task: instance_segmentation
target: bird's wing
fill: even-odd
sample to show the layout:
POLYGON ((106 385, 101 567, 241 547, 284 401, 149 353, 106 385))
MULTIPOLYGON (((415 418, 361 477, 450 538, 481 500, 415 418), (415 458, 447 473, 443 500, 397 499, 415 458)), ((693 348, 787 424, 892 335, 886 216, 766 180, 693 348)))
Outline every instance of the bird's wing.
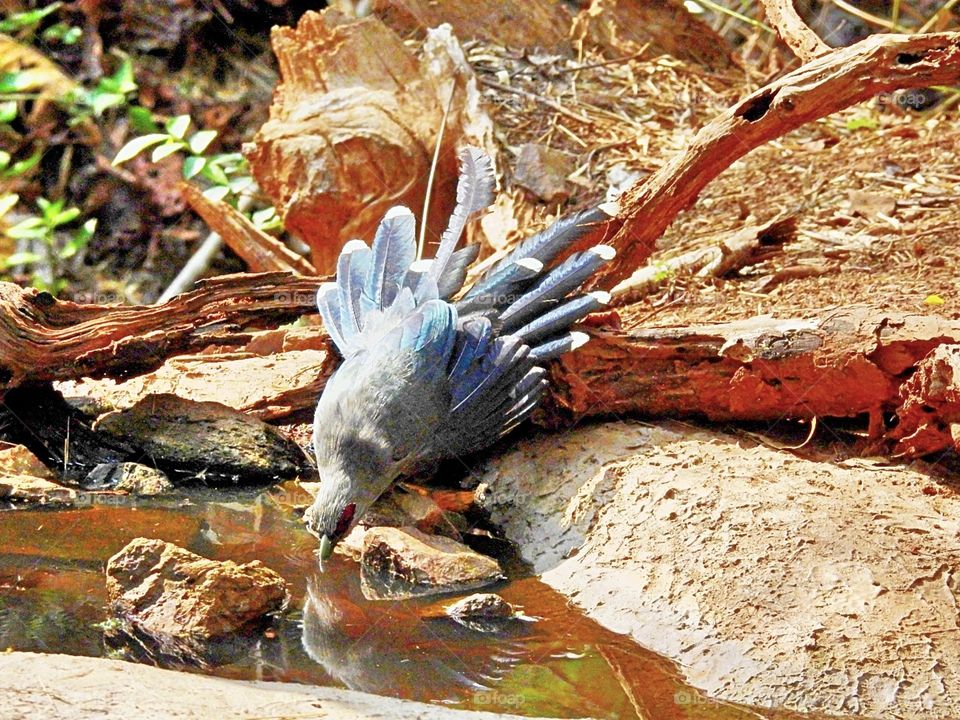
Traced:
POLYGON ((572 255, 553 267, 549 267, 561 253, 600 222, 607 220, 613 212, 608 206, 579 212, 523 242, 512 254, 496 265, 456 304, 460 316, 457 341, 450 359, 449 379, 452 390, 451 412, 436 442, 436 455, 461 455, 491 444, 522 422, 536 406, 549 383, 542 365, 587 341, 588 335, 569 328, 588 314, 602 308, 609 300, 609 294, 601 291, 577 294, 578 287, 615 254, 610 246, 599 245, 572 255))
POLYGON ((456 207, 439 245, 435 259, 416 261, 415 218, 406 207, 396 207, 387 212, 378 229, 371 248, 360 240, 352 240, 345 245, 338 260, 336 281, 324 284, 318 292, 317 303, 325 325, 339 351, 346 359, 374 345, 416 313, 419 308, 434 300, 445 300, 461 289, 466 276, 466 269, 477 257, 479 246, 471 245, 457 251, 456 247, 468 218, 491 203, 494 182, 491 161, 476 148, 467 148, 460 153, 461 170, 456 207))

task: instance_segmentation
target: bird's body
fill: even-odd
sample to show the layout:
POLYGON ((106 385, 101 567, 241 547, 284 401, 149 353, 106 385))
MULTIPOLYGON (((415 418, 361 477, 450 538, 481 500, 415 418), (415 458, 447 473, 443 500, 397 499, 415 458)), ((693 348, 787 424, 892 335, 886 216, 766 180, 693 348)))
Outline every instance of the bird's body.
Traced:
POLYGON ((493 181, 488 159, 474 149, 460 155, 464 171, 458 190, 458 204, 433 261, 415 261, 414 216, 406 208, 394 208, 384 217, 371 248, 357 240, 346 244, 339 259, 336 283, 328 283, 318 292, 318 304, 325 324, 344 360, 325 387, 315 414, 314 443, 321 481, 318 494, 306 517, 307 526, 321 538, 321 558, 329 555, 333 546, 395 479, 431 461, 465 454, 489 445, 525 419, 538 402, 547 384, 542 364, 586 340, 585 334, 569 332, 570 325, 607 302, 604 292, 570 296, 599 266, 613 257, 613 249, 602 245, 574 255, 551 269, 552 261, 594 224, 609 217, 606 209, 594 208, 561 221, 526 241, 492 268, 455 302, 450 299, 463 287, 467 267, 477 257, 477 245, 454 251, 469 215, 489 205, 493 181))

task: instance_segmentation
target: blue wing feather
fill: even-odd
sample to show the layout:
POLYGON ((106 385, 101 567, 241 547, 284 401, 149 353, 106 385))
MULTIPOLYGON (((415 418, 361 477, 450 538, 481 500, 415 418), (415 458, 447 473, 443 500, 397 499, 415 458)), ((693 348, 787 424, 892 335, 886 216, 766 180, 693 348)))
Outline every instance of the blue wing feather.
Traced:
POLYGON ((364 294, 371 302, 371 308, 382 309, 389 306, 396 297, 410 266, 416 259, 415 222, 412 212, 405 207, 400 206, 389 209, 378 228, 373 242, 371 267, 364 288, 364 294))

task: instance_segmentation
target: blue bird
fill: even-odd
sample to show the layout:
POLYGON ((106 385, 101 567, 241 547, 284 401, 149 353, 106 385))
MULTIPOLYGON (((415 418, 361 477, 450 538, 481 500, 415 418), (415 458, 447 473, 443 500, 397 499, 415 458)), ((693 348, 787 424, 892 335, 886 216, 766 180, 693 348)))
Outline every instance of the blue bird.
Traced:
POLYGON ((493 202, 494 178, 490 159, 474 147, 460 153, 461 172, 455 208, 433 260, 416 260, 415 218, 408 208, 394 207, 386 213, 370 246, 356 239, 346 243, 338 259, 336 282, 325 283, 318 292, 318 305, 325 326, 344 360, 326 384, 315 413, 313 440, 320 478, 318 494, 305 515, 306 527, 319 537, 321 562, 329 557, 335 545, 396 479, 432 462, 480 450, 512 430, 533 411, 548 384, 544 363, 588 341, 587 334, 570 330, 571 325, 610 301, 606 292, 576 293, 582 284, 616 252, 604 244, 572 255, 557 265, 554 260, 595 225, 610 218, 612 212, 603 205, 570 215, 521 243, 456 300, 480 248, 475 244, 456 249, 467 220, 493 202))

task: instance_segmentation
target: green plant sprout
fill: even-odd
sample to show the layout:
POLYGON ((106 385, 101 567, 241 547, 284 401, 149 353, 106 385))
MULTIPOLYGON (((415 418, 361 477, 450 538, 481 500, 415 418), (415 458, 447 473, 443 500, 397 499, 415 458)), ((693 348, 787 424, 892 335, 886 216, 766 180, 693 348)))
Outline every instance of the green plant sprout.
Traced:
MULTIPOLYGON (((188 114, 169 118, 161 128, 154 123, 151 131, 130 140, 120 149, 113 161, 116 166, 133 159, 152 147, 151 162, 157 162, 176 153, 185 153, 182 170, 183 178, 189 180, 199 177, 204 179, 211 185, 202 192, 209 199, 220 200, 253 191, 254 182, 245 159, 240 153, 226 153, 207 156, 205 152, 217 135, 216 130, 199 130, 188 134, 192 121, 188 114)), ((262 215, 261 222, 270 223, 267 215, 262 215)))
POLYGON ((92 89, 78 88, 66 98, 67 108, 72 116, 70 123, 75 125, 92 114, 97 117, 101 117, 105 111, 111 108, 127 105, 130 101, 130 96, 139 89, 135 80, 132 62, 129 57, 123 57, 117 69, 112 75, 101 77, 92 89))
MULTIPOLYGON (((61 277, 64 263, 88 245, 96 229, 96 219, 89 219, 73 230, 66 242, 61 242, 60 237, 66 226, 76 222, 82 213, 78 207, 66 208, 64 199, 51 201, 41 197, 36 202, 40 215, 27 218, 3 231, 9 238, 28 242, 34 248, 15 252, 6 258, 4 264, 7 269, 20 265, 29 266, 38 266, 32 277, 33 285, 54 295, 59 294, 66 285, 66 280, 61 277)), ((10 196, 5 197, 0 203, 11 203, 10 196)))
POLYGON ((62 7, 63 2, 55 2, 40 8, 12 14, 0 20, 0 32, 11 34, 15 34, 24 31, 33 32, 42 20, 62 7))
POLYGON ((6 151, 0 150, 0 179, 8 179, 20 176, 24 174, 34 167, 40 162, 42 155, 41 151, 37 150, 27 158, 17 161, 13 161, 12 156, 6 151))

